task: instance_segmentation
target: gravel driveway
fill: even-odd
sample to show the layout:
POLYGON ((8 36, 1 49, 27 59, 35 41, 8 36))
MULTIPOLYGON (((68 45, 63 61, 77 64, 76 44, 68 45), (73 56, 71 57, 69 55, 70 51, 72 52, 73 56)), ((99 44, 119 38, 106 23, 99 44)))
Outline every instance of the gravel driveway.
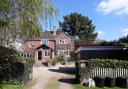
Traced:
POLYGON ((37 82, 30 88, 33 89, 48 89, 47 86, 48 83, 52 81, 49 81, 53 78, 57 79, 55 81, 56 83, 57 81, 59 85, 58 89, 73 89, 72 82, 73 78, 70 78, 72 77, 68 75, 74 73, 74 70, 70 70, 74 68, 74 63, 73 63, 67 66, 63 66, 59 64, 57 66, 53 67, 33 67, 33 79, 37 82))

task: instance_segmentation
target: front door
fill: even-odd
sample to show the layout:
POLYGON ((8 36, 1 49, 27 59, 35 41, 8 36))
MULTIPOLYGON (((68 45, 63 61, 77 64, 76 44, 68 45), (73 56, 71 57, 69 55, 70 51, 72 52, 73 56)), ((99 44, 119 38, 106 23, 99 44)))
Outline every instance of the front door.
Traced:
POLYGON ((38 51, 38 60, 42 60, 42 51, 38 51))

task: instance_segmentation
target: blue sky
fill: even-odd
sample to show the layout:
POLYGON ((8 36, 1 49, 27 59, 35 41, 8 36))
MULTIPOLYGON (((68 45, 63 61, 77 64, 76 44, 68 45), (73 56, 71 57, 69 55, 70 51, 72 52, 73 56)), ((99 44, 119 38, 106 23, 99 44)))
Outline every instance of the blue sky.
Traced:
POLYGON ((54 21, 53 24, 55 26, 58 28, 59 28, 58 21, 63 21, 63 16, 68 15, 72 12, 76 12, 80 13, 85 16, 88 16, 92 21, 92 22, 96 27, 96 32, 98 32, 99 33, 98 38, 100 38, 106 40, 114 40, 119 38, 120 37, 124 36, 128 34, 128 0, 53 0, 53 2, 58 9, 59 9, 59 13, 57 18, 58 19, 54 21))

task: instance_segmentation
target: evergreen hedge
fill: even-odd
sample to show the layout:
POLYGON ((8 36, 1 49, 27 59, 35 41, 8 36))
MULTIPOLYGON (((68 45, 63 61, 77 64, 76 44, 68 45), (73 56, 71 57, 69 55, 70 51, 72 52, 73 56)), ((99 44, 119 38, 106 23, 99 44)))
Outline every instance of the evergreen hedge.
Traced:
POLYGON ((128 61, 121 60, 111 59, 91 59, 89 60, 97 66, 97 67, 108 68, 128 68, 128 61))
POLYGON ((25 83, 28 82, 30 80, 30 76, 29 76, 32 72, 32 66, 34 62, 35 61, 31 58, 25 58, 19 55, 19 54, 16 50, 0 46, 0 83, 2 83, 4 81, 10 82, 11 81, 15 81, 13 82, 17 81, 23 84, 27 84, 25 83))

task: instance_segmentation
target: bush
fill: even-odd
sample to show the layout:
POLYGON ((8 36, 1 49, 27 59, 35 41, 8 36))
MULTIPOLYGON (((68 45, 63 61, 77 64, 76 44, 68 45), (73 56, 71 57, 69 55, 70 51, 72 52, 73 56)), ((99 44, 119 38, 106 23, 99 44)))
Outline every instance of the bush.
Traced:
POLYGON ((55 66, 57 64, 58 60, 58 58, 56 56, 52 61, 52 65, 55 66))
POLYGON ((91 59, 90 61, 94 63, 97 67, 108 68, 128 68, 128 61, 121 60, 111 59, 91 59))
POLYGON ((75 68, 79 68, 75 70, 78 70, 79 75, 78 73, 79 76, 80 74, 81 79, 88 78, 92 72, 92 71, 96 66, 92 63, 88 61, 85 61, 81 60, 80 62, 79 60, 77 67, 75 68))
POLYGON ((35 62, 33 58, 20 56, 21 55, 16 55, 16 59, 21 62, 23 63, 34 64, 35 62))
POLYGON ((20 81, 16 80, 10 80, 8 81, 2 81, 1 84, 12 85, 20 85, 20 81))
POLYGON ((17 84, 19 82, 15 82, 18 81, 22 83, 24 81, 28 81, 28 78, 24 79, 25 77, 29 75, 32 70, 32 64, 34 60, 30 58, 25 58, 19 55, 18 52, 15 51, 15 50, 8 48, 7 48, 0 46, 0 60, 1 58, 0 63, 0 83, 7 81, 5 82, 9 83, 13 83, 17 84))
POLYGON ((10 60, 14 60, 16 58, 16 54, 17 56, 18 54, 15 50, 8 48, 0 46, 0 62, 2 62, 10 60))
POLYGON ((1 86, 0 84, 0 89, 26 89, 25 86, 19 85, 12 85, 6 84, 2 84, 1 86))
POLYGON ((67 58, 65 54, 63 53, 62 53, 58 56, 58 60, 59 60, 61 64, 65 65, 67 62, 67 58))

